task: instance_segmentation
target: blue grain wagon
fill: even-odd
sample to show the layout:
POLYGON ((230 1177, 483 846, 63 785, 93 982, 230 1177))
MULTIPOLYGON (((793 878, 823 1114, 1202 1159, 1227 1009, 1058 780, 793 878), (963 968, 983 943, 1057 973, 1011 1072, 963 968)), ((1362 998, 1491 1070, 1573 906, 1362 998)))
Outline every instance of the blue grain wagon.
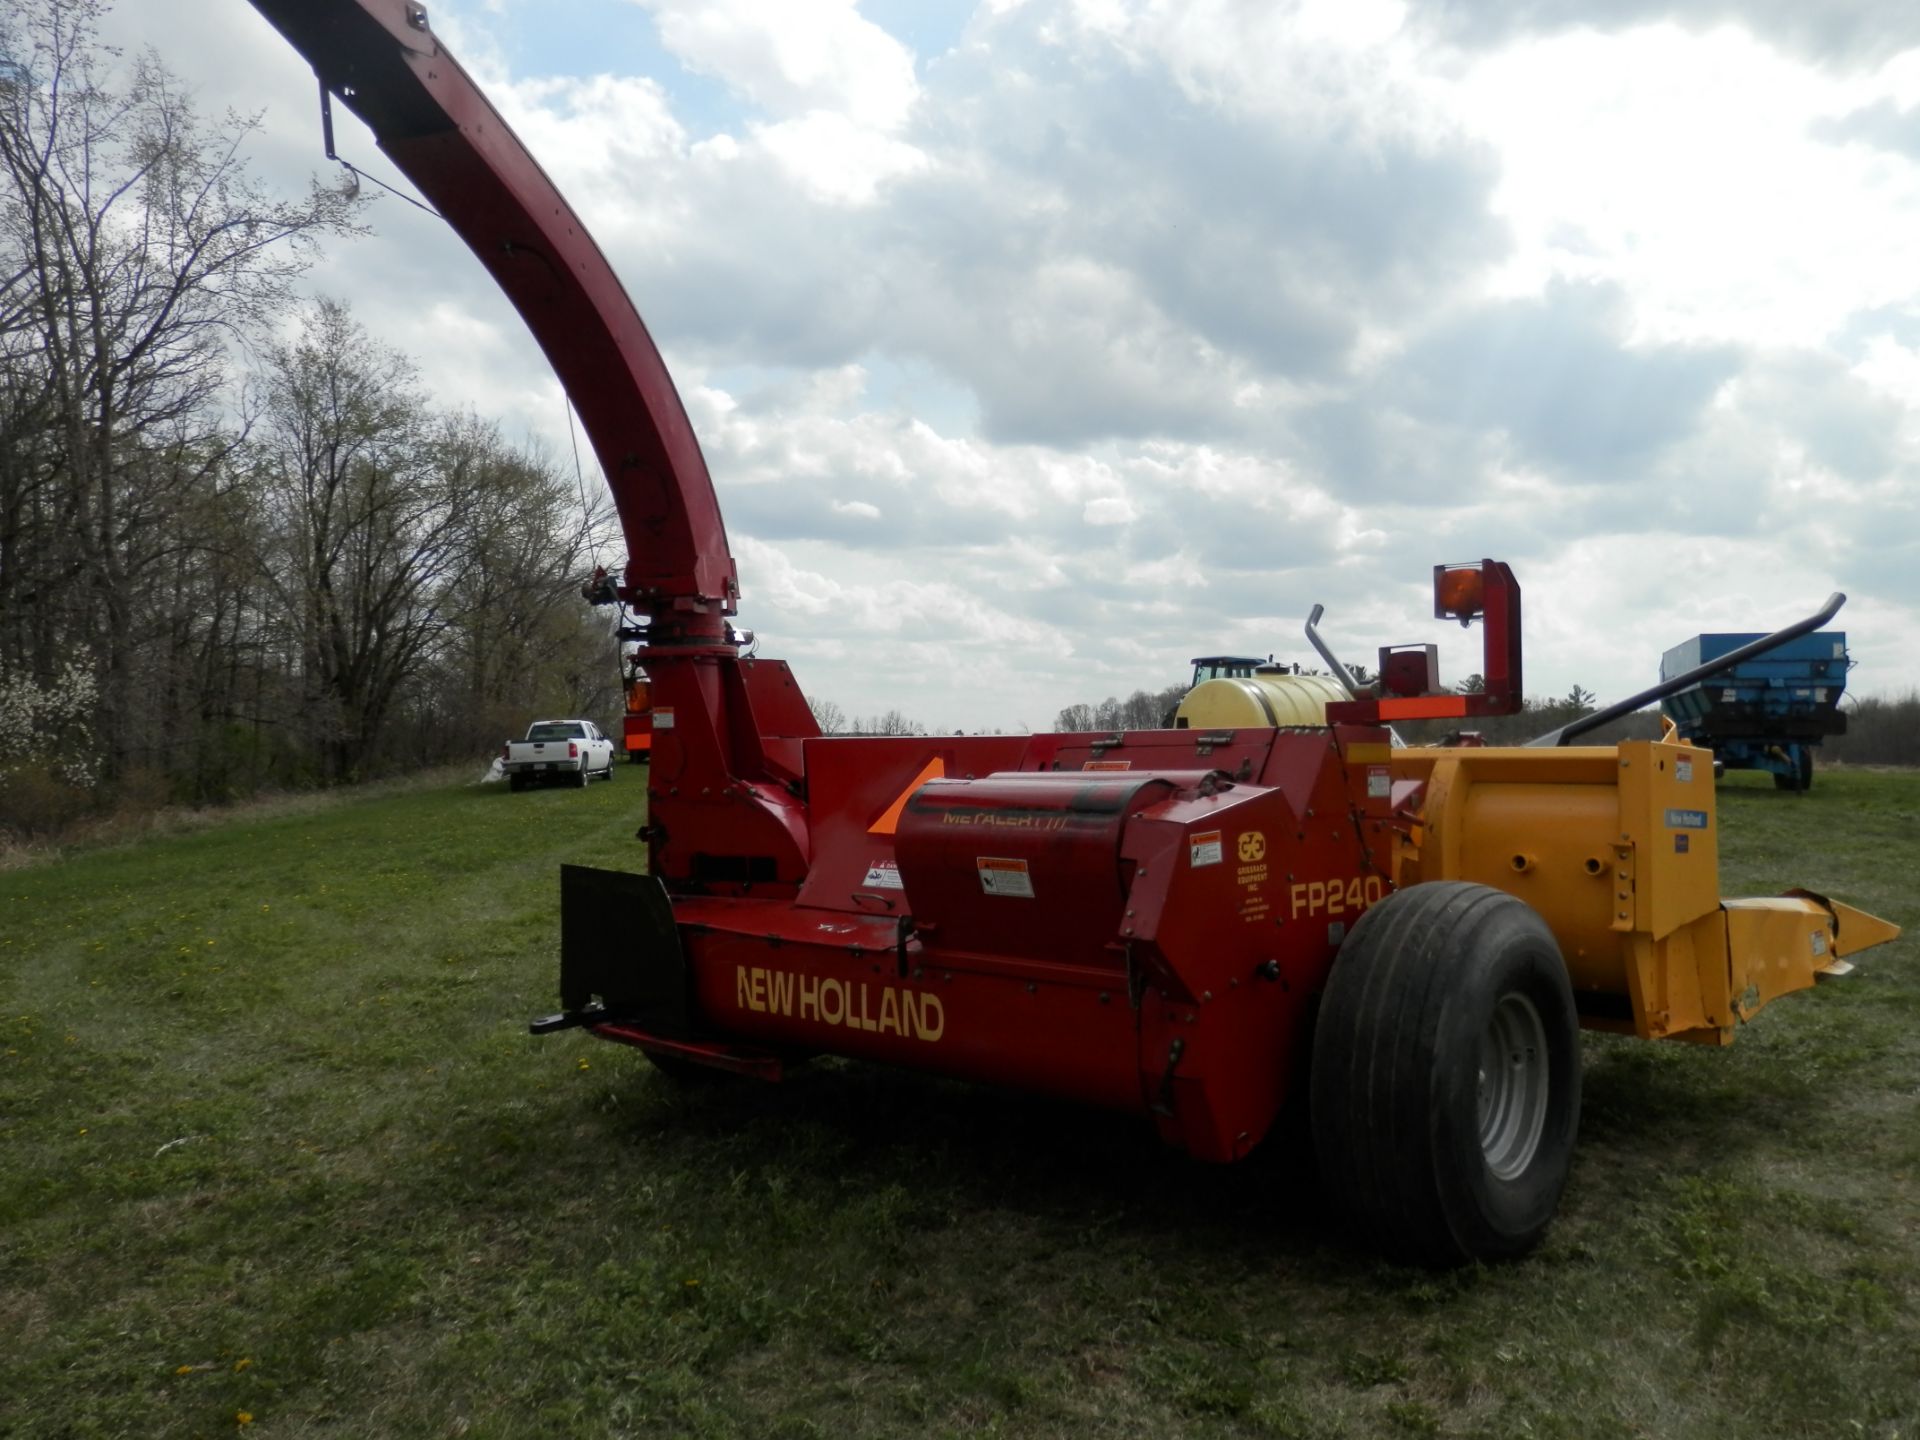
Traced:
MULTIPOLYGON (((1797 637, 1665 698, 1661 706, 1688 742, 1711 748, 1725 768, 1768 770, 1779 788, 1804 791, 1812 785, 1813 751, 1827 735, 1845 733, 1846 716, 1839 706, 1850 664, 1844 631, 1818 631, 1797 637)), ((1700 634, 1665 652, 1661 666, 1662 679, 1682 674, 1760 638, 1759 634, 1700 634)))

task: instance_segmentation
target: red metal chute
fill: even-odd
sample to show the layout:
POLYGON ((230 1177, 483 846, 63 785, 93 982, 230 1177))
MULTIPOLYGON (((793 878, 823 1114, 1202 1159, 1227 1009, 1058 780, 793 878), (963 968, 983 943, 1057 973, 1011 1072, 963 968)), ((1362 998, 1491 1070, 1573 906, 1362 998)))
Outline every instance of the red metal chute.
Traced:
POLYGON ((322 86, 368 124, 381 148, 471 248, 530 328, 577 410, 615 498, 628 550, 622 597, 659 619, 683 617, 677 628, 715 637, 737 604, 738 584, 718 504, 700 447, 661 356, 614 271, 572 208, 462 68, 431 34, 423 6, 408 0, 252 0, 256 7, 314 67, 322 86))

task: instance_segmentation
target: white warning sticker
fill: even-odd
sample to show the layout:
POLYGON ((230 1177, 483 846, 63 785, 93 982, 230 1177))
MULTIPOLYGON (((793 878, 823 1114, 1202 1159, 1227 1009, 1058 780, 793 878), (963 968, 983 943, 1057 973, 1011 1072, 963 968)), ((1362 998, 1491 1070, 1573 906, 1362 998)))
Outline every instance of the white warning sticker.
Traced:
POLYGON ((1687 784, 1692 782, 1693 774, 1693 765, 1691 759, 1680 759, 1675 762, 1675 778, 1677 783, 1687 784))
POLYGON ((865 887, 875 889, 903 890, 903 883, 896 863, 891 861, 880 861, 870 865, 863 882, 865 887))
POLYGON ((1190 867, 1195 868, 1222 863, 1223 857, 1222 832, 1218 830, 1198 832, 1190 836, 1190 867))
POLYGON ((654 730, 663 730, 675 728, 675 713, 673 707, 656 707, 652 713, 654 730))
POLYGON ((1391 793, 1391 775, 1390 768, 1386 766, 1371 766, 1368 770, 1368 798, 1388 798, 1391 793))
POLYGON ((1826 956, 1829 946, 1827 933, 1823 930, 1811 932, 1812 953, 1815 958, 1826 956))
POLYGON ((984 894, 1032 899, 1035 895, 1027 862, 1021 859, 986 857, 977 857, 976 864, 984 894))

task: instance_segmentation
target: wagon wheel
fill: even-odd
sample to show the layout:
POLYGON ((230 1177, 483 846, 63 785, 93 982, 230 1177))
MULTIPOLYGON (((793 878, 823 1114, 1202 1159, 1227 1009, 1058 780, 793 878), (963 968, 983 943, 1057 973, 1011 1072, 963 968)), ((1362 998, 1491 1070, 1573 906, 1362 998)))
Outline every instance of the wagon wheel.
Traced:
POLYGON ((1773 778, 1776 788, 1789 791, 1804 792, 1810 789, 1813 777, 1814 759, 1811 747, 1800 746, 1794 754, 1794 771, 1790 774, 1774 773, 1773 778))
POLYGON ((1435 881, 1394 893, 1364 914, 1338 953, 1321 1006, 1312 1052, 1311 1105, 1314 1142, 1331 1200, 1381 1248, 1404 1259, 1436 1265, 1521 1256, 1539 1242, 1553 1216, 1566 1181, 1578 1124, 1580 1069, 1577 1019, 1565 964, 1543 919, 1522 901, 1486 886, 1435 881))

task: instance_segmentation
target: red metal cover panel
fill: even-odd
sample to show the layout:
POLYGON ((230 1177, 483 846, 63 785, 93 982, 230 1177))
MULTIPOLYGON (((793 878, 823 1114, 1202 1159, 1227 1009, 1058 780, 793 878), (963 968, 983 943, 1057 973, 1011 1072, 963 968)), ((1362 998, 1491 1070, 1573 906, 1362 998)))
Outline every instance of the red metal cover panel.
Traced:
POLYGON ((1295 816, 1302 816, 1311 805, 1314 790, 1328 772, 1330 761, 1338 763, 1333 733, 1328 730, 1276 732, 1272 749, 1260 771, 1259 782, 1283 792, 1295 816))
POLYGON ((812 739, 821 733, 809 706, 786 661, 749 658, 741 661, 740 666, 757 733, 763 740, 772 737, 812 739))
POLYGON ((1117 944, 1125 902, 1120 840, 1129 815, 1205 777, 1191 773, 1172 776, 1121 772, 1032 772, 929 782, 914 795, 900 820, 897 850, 908 902, 931 953, 1025 960, 1111 972, 1125 968, 1117 944))
POLYGON ((1028 742, 1024 736, 984 736, 976 737, 814 737, 803 742, 812 843, 811 867, 797 900, 802 905, 842 911, 897 916, 906 913, 905 895, 895 860, 895 835, 890 827, 875 828, 934 761, 945 776, 982 775, 1017 765, 1028 742))
MULTIPOLYGON (((1029 984, 1019 978, 968 972, 915 954, 908 976, 899 975, 892 953, 859 953, 826 934, 814 942, 801 938, 771 946, 765 936, 744 931, 757 916, 736 901, 716 916, 720 923, 687 936, 698 1009, 727 1036, 756 1044, 846 1055, 1124 1110, 1138 1110, 1142 1102, 1135 1041, 1136 1017, 1123 989, 1029 984)), ((849 918, 785 909, 821 929, 849 918)))

